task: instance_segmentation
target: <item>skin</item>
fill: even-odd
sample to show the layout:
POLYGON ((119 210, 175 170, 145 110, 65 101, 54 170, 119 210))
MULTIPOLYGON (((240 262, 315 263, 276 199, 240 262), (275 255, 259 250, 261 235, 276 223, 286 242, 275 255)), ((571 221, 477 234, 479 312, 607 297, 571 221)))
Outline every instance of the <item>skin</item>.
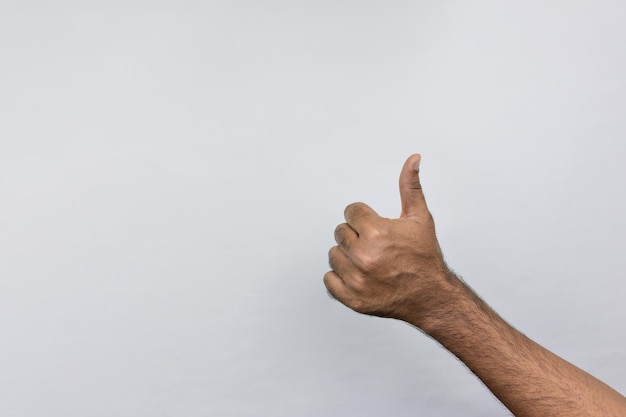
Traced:
POLYGON ((336 245, 329 251, 329 260, 332 270, 324 275, 324 284, 333 297, 356 312, 401 320, 420 328, 461 360, 516 417, 562 416, 611 417, 626 416, 626 398, 602 382, 539 345, 508 324, 446 266, 436 236, 434 222, 426 204, 419 178, 420 154, 408 158, 402 169, 399 182, 402 210, 399 219, 382 218, 365 203, 352 203, 344 211, 346 221, 335 229, 336 245))

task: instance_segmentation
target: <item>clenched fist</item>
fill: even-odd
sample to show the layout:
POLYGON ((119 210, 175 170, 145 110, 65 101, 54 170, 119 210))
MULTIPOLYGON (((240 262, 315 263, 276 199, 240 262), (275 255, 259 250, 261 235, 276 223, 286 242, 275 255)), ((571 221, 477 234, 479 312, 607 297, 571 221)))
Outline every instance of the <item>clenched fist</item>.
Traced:
POLYGON ((348 307, 360 313, 404 320, 425 330, 454 303, 455 296, 462 285, 460 281, 446 266, 436 238, 434 222, 426 204, 419 179, 420 155, 416 154, 408 158, 403 167, 399 181, 402 211, 399 219, 389 219, 381 217, 371 208, 363 203, 353 203, 346 207, 344 215, 346 222, 336 227, 335 236, 337 244, 329 251, 329 260, 332 270, 325 274, 324 282, 331 295, 348 307))

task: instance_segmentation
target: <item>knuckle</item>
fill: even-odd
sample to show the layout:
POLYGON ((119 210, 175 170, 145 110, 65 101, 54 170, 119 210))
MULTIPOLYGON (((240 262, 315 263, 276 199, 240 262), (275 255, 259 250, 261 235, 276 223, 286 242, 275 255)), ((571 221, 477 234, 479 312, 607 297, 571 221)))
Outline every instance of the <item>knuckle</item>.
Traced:
POLYGON ((335 270, 335 255, 336 247, 337 246, 333 247, 329 250, 328 255, 329 267, 330 265, 331 269, 335 270))
POLYGON ((323 282, 328 294, 331 299, 337 300, 337 296, 335 294, 331 283, 332 277, 332 271, 328 271, 323 277, 323 282))
POLYGON ((323 277, 323 282, 327 289, 331 288, 330 287, 330 283, 332 271, 329 271, 325 273, 323 277))
POLYGON ((353 275, 352 273, 348 282, 349 285, 352 290, 357 293, 360 293, 364 291, 366 286, 365 283, 364 279, 358 273, 354 273, 353 275))
POLYGON ((353 215, 354 210, 353 205, 354 203, 345 207, 344 212, 344 217, 346 220, 352 217, 353 215))
POLYGON ((377 259, 370 253, 366 251, 358 250, 353 255, 353 261, 356 266, 361 270, 365 272, 370 272, 375 269, 377 259))
POLYGON ((334 235, 336 241, 339 245, 345 241, 346 235, 345 223, 342 223, 335 228, 334 235))
POLYGON ((365 234, 370 241, 374 241, 379 240, 385 238, 388 234, 388 229, 383 225, 377 225, 377 227, 368 227, 365 234))
POLYGON ((344 210, 344 217, 348 218, 353 217, 358 214, 361 210, 362 206, 363 203, 359 202, 355 202, 348 205, 344 210))

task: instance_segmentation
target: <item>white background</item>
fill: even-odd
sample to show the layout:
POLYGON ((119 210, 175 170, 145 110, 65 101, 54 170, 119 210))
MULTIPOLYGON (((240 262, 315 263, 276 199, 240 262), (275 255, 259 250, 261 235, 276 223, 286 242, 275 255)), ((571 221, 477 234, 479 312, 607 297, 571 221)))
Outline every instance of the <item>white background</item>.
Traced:
POLYGON ((4 417, 387 416, 502 416, 508 413, 460 363, 419 331, 395 321, 360 316, 328 298, 322 283, 334 227, 341 222, 344 205, 364 200, 385 217, 399 215, 397 177, 404 159, 416 151, 423 155, 422 180, 448 263, 495 308, 526 334, 625 393, 626 349, 624 293, 626 134, 626 4, 620 1, 443 2, 383 1, 4 1, 0 5, 0 415, 4 417))

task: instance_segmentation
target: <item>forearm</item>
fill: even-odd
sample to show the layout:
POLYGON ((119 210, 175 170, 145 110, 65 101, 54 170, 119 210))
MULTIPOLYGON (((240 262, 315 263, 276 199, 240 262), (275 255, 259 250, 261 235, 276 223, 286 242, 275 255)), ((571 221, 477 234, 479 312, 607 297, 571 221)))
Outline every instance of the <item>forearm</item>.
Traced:
POLYGON ((626 399, 607 385, 539 345, 509 325, 459 280, 452 287, 454 302, 437 314, 436 318, 415 323, 467 365, 516 417, 556 416, 571 417, 579 416, 608 417, 626 416, 626 399))

